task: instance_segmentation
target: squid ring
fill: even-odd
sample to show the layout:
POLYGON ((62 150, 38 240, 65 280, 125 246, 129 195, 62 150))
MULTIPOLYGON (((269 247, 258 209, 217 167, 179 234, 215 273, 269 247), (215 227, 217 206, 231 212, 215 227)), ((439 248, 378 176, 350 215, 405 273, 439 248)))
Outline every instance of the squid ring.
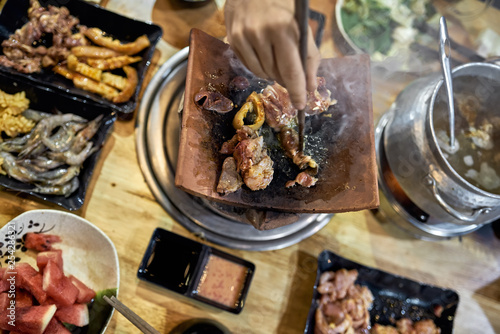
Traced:
POLYGON ((256 116, 253 124, 245 125, 250 128, 255 131, 259 129, 263 124, 265 120, 265 114, 262 100, 260 96, 256 92, 252 92, 245 103, 236 114, 233 120, 233 127, 238 130, 244 126, 244 120, 248 113, 255 113, 256 116))

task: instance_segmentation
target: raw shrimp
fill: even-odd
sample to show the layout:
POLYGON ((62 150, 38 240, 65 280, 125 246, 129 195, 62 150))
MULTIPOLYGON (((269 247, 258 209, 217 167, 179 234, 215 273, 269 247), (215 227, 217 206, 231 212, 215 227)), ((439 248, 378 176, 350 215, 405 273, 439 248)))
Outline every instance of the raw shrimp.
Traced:
POLYGON ((63 124, 58 132, 50 137, 43 137, 42 140, 43 144, 49 149, 54 152, 61 152, 67 150, 72 144, 78 131, 80 131, 88 125, 84 123, 74 123, 72 122, 67 124, 63 124))
POLYGON ((36 188, 32 191, 43 194, 56 195, 63 195, 66 197, 68 196, 78 189, 79 185, 79 180, 75 177, 69 182, 65 184, 61 185, 48 186, 42 185, 36 185, 36 188))
POLYGON ((82 150, 81 152, 77 152, 72 150, 68 150, 63 152, 49 152, 49 157, 55 159, 63 161, 67 164, 75 166, 82 165, 85 160, 98 149, 93 147, 93 142, 88 142, 82 150))

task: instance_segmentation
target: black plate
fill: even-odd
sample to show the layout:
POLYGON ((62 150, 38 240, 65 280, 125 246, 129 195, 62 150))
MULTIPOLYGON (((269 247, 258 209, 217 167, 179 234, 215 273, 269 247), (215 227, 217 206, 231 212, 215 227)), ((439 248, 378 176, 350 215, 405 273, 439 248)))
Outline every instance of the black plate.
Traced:
MULTIPOLYGON (((50 69, 42 69, 42 73, 23 74, 11 68, 0 66, 0 72, 8 74, 20 81, 25 81, 63 91, 73 95, 80 99, 89 99, 109 107, 119 113, 120 118, 131 118, 136 107, 144 76, 154 52, 155 47, 162 35, 162 29, 156 25, 128 18, 106 10, 97 5, 78 0, 49 1, 39 0, 42 6, 52 5, 57 6, 64 6, 68 8, 71 14, 79 19, 81 24, 90 27, 97 27, 113 37, 123 42, 130 42, 145 33, 148 37, 151 45, 138 54, 142 58, 141 62, 132 64, 137 70, 139 81, 135 93, 128 102, 116 104, 98 95, 75 87, 71 81, 58 74, 53 73, 50 69)), ((29 0, 8 0, 0 14, 0 42, 8 38, 17 29, 23 26, 27 21, 27 13, 29 6, 29 0)))
MULTIPOLYGON (((61 112, 66 113, 70 112, 85 118, 91 120, 101 114, 104 115, 101 125, 92 140, 97 147, 101 147, 111 132, 116 118, 116 113, 105 105, 100 105, 89 101, 83 102, 73 98, 71 95, 53 90, 47 87, 42 87, 34 86, 28 83, 20 82, 15 82, 10 78, 0 74, 0 90, 10 94, 25 90, 26 96, 30 101, 30 109, 47 112, 52 112, 56 109, 61 112)), ((83 205, 87 188, 90 182, 94 169, 99 157, 101 151, 100 149, 86 159, 79 174, 80 187, 71 195, 67 197, 51 195, 46 195, 33 192, 34 186, 16 180, 5 175, 0 175, 0 185, 12 190, 24 192, 47 201, 55 203, 69 210, 77 210, 83 205)))
POLYGON ((138 278, 147 282, 157 285, 184 296, 232 313, 238 314, 242 311, 255 270, 254 264, 241 258, 161 228, 156 228, 151 238, 139 267, 137 274, 138 278), (214 300, 198 295, 198 287, 203 277, 208 259, 212 255, 242 266, 247 269, 247 275, 244 282, 236 305, 232 307, 220 303, 214 300))
POLYGON ((442 334, 451 334, 453 330, 453 322, 459 299, 458 294, 454 291, 421 283, 376 269, 365 266, 341 257, 325 249, 318 257, 317 279, 314 288, 314 294, 304 333, 309 334, 314 333, 315 321, 315 312, 318 305, 320 294, 317 290, 320 275, 326 271, 336 271, 343 268, 350 270, 357 269, 359 274, 356 284, 367 286, 374 296, 373 306, 370 310, 371 324, 392 325, 391 320, 397 320, 403 317, 408 317, 414 321, 431 318, 440 329, 442 334), (440 317, 436 317, 433 310, 438 306, 443 306, 443 311, 440 317))

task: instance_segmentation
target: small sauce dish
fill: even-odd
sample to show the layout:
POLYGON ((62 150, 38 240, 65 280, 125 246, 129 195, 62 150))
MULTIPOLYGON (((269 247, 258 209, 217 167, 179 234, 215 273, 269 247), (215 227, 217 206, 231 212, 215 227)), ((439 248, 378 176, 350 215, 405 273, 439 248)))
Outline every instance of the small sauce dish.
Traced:
POLYGON ((138 271, 138 278, 144 280, 185 296, 226 311, 237 314, 241 312, 246 298, 255 269, 255 265, 243 259, 222 251, 157 227, 153 234, 138 271))

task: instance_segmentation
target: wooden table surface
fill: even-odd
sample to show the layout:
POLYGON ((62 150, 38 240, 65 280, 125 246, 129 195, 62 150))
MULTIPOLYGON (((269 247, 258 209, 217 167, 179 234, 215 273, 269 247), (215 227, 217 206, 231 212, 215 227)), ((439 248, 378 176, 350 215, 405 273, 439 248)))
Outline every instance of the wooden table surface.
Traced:
MULTIPOLYGON (((200 317, 218 320, 235 333, 302 333, 311 301, 316 273, 316 260, 319 253, 326 249, 357 262, 426 283, 453 289, 458 292, 460 299, 455 321, 455 333, 500 333, 500 240, 491 224, 467 236, 441 241, 425 241, 416 239, 400 231, 391 223, 378 220, 371 211, 354 212, 334 215, 328 225, 311 237, 285 249, 262 252, 243 251, 214 246, 253 262, 256 266, 256 272, 242 314, 236 315, 217 310, 141 282, 137 279, 136 272, 154 228, 161 227, 193 239, 197 239, 178 223, 157 203, 144 179, 136 157, 135 121, 116 121, 115 129, 104 147, 83 207, 74 213, 85 218, 103 230, 113 241, 118 251, 121 277, 119 299, 162 333, 166 333, 182 321, 200 317)), ((164 40, 159 44, 154 60, 157 66, 185 45, 186 32, 193 26, 204 28, 215 35, 224 35, 223 18, 221 10, 222 0, 198 8, 185 6, 176 0, 145 0, 141 1, 109 0, 100 3, 108 9, 145 20, 153 20, 164 28, 164 40)), ((408 75, 378 76, 374 73, 372 78, 374 114, 375 121, 385 112, 401 89, 415 77, 408 75)), ((4 225, 19 214, 32 209, 64 209, 12 191, 0 191, 0 224, 4 225)), ((324 57, 341 56, 332 39, 334 1, 311 0, 311 8, 326 15, 325 32, 321 48, 324 57)), ((119 313, 115 313, 108 329, 107 333, 138 333, 139 331, 119 313)), ((467 21, 466 26, 472 31, 486 21, 497 22, 494 28, 498 31, 498 11, 490 8, 486 13, 467 21)))

